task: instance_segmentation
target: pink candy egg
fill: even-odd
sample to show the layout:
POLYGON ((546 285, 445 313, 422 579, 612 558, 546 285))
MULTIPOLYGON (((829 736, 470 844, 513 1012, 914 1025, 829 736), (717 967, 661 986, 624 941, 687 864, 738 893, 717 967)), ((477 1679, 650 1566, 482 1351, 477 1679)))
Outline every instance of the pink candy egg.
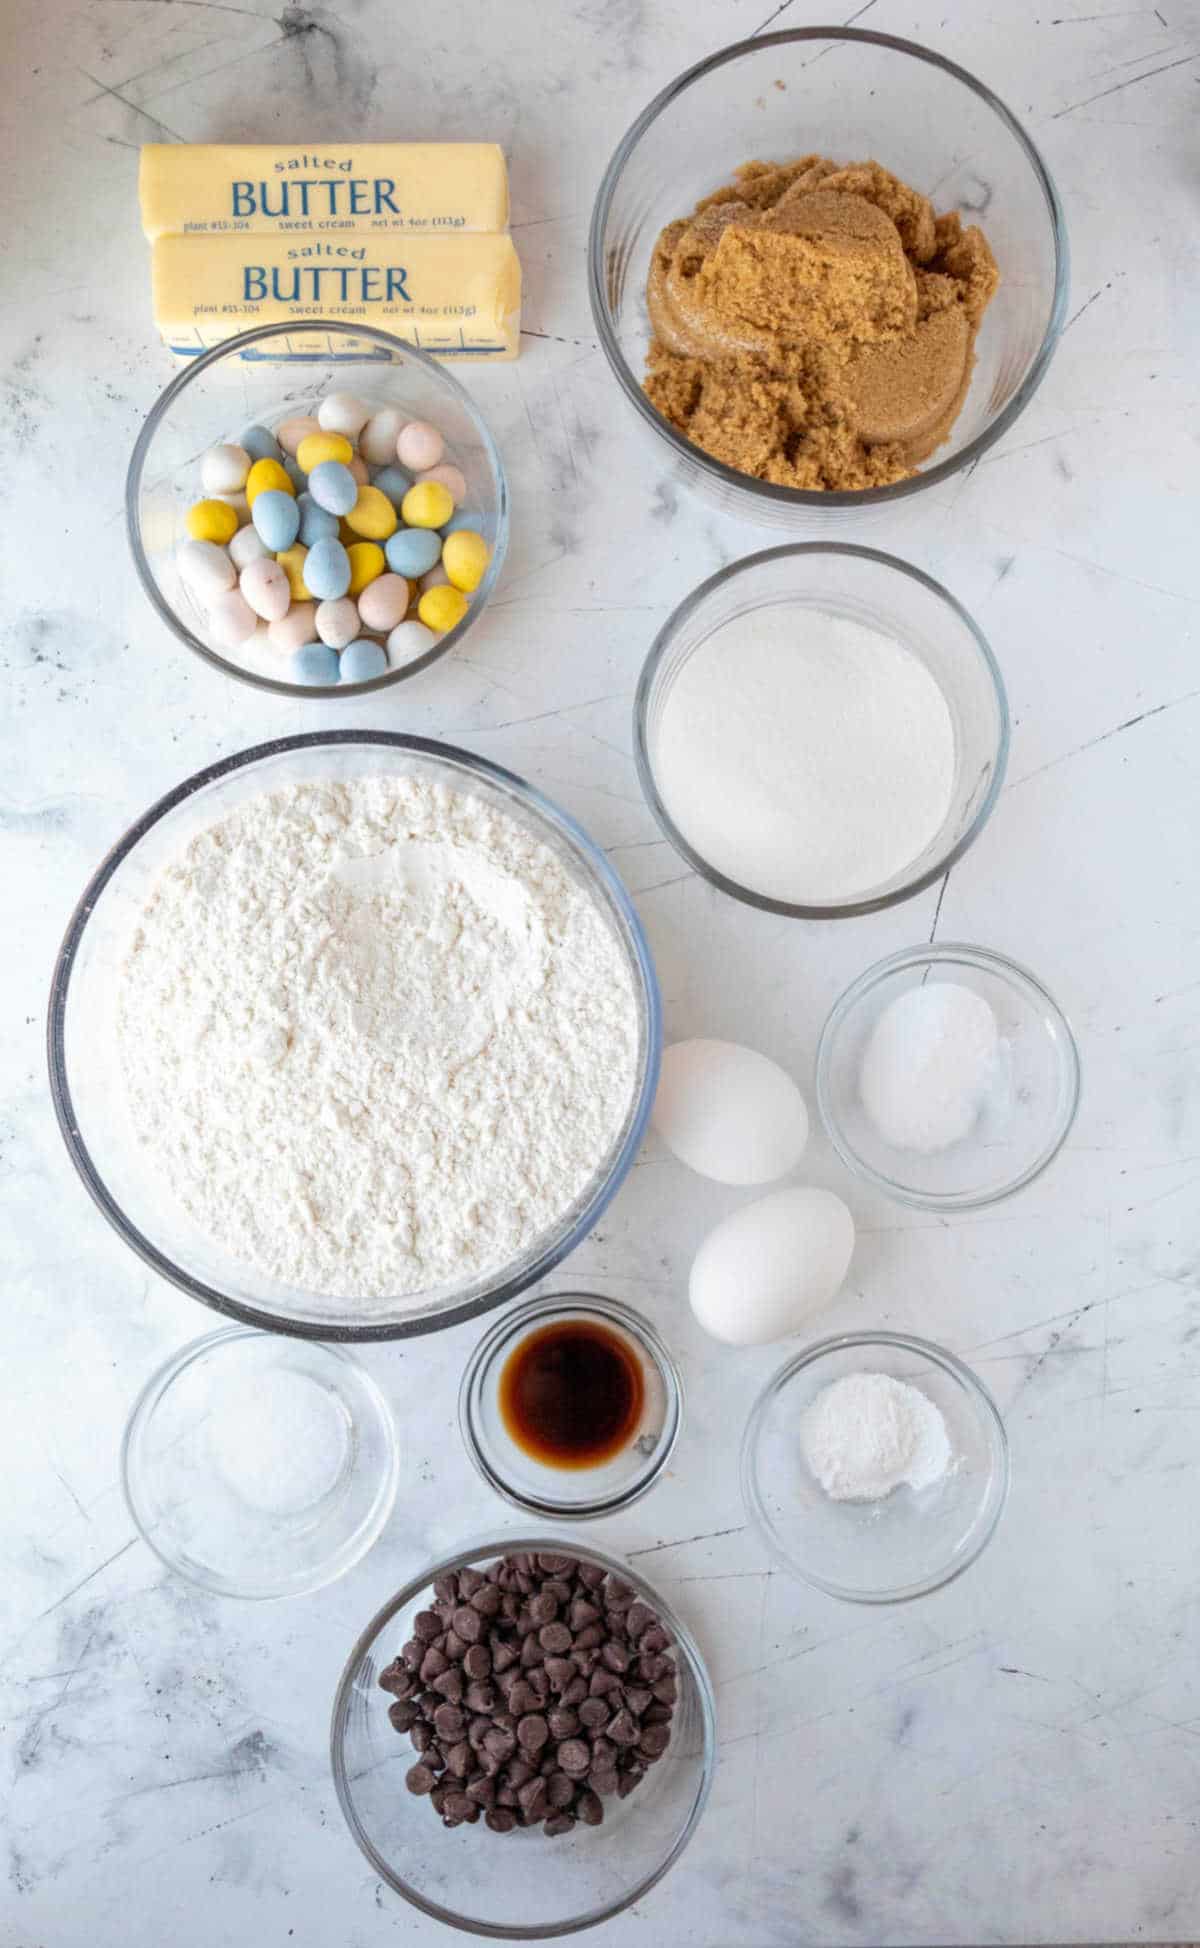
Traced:
POLYGON ((269 557, 253 559, 243 568, 240 578, 241 594, 255 614, 269 623, 281 620, 287 613, 290 603, 290 585, 287 574, 277 561, 269 557))
POLYGON ((214 634, 223 646, 233 648, 245 642, 255 633, 256 615, 238 589, 232 589, 215 597, 209 605, 209 621, 214 634))
POLYGON ((465 477, 459 468, 451 463, 440 463, 418 472, 417 480, 436 481, 444 485, 450 493, 456 507, 461 505, 465 499, 467 491, 465 477))
POLYGON ((419 586, 422 593, 441 586, 449 586, 449 577, 440 560, 433 568, 420 578, 419 586))
POLYGON ((358 484, 363 485, 369 484, 369 476, 367 467, 360 455, 356 453, 352 457, 348 464, 351 473, 358 484))
POLYGON ((233 537, 228 545, 229 558, 240 572, 252 562, 268 557, 270 552, 252 524, 240 529, 233 537))
POLYGON ((409 584, 405 577, 392 573, 385 573, 364 588, 358 597, 358 608, 363 627, 384 635, 398 625, 406 615, 410 598, 409 584))
POLYGON ((282 619, 271 623, 267 633, 271 648, 279 653, 290 655, 305 644, 314 640, 316 633, 316 604, 312 602, 293 603, 282 619))
POLYGON ((283 450, 294 457, 302 440, 322 430, 316 417, 302 415, 287 420, 277 429, 276 437, 283 450))
POLYGON ((403 413, 395 408, 383 408, 374 414, 362 430, 359 441, 360 452, 369 465, 377 467, 386 465, 395 459, 398 436, 405 422, 403 413))
POLYGON ((428 422, 413 420, 403 427, 397 437, 396 455, 401 465, 415 472, 423 472, 435 466, 442 460, 445 449, 443 437, 437 429, 428 422))
POLYGON ((315 625, 317 637, 328 646, 339 651, 357 638, 360 632, 360 607, 349 597, 321 601, 316 610, 315 625))

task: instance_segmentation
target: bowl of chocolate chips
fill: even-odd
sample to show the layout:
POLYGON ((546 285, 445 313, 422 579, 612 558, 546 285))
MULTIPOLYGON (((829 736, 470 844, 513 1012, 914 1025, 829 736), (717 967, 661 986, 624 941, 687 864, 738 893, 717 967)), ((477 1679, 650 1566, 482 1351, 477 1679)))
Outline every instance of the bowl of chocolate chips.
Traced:
POLYGON ((474 1545, 436 1564, 399 1591, 370 1622, 351 1653, 335 1699, 331 1737, 335 1786, 352 1835, 382 1881, 414 1905, 447 1925, 497 1938, 535 1939, 570 1933, 610 1919, 644 1895, 678 1859, 697 1827, 711 1783, 716 1743, 713 1691, 699 1650, 686 1627, 656 1591, 624 1564, 600 1552, 542 1536, 474 1545))

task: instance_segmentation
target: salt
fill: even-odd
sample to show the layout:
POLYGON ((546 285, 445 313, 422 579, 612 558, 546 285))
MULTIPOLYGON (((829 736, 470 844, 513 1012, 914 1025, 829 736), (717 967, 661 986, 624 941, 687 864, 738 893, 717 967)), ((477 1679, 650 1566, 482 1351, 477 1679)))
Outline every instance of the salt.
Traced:
POLYGON ((931 981, 905 991, 885 1009, 876 1022, 863 1055, 859 1081, 861 1101, 881 1138, 894 1148, 926 1154, 942 1151, 966 1137, 975 1125, 998 1069, 999 1035, 995 1014, 986 999, 961 983, 931 981))
POLYGON ((304 1374, 281 1367, 222 1385, 214 1400, 208 1426, 209 1451, 219 1475, 242 1502, 264 1513, 299 1513, 321 1501, 336 1485, 347 1463, 349 1445, 346 1412, 328 1390, 304 1374))

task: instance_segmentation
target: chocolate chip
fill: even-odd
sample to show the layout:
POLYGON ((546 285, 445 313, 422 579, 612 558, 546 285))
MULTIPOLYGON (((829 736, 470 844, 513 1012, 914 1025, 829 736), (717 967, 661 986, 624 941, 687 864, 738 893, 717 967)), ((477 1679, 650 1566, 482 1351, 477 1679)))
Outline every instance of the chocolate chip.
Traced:
POLYGON ((506 1777, 508 1783, 517 1790, 535 1776, 536 1768, 521 1756, 513 1759, 507 1768, 506 1777))
POLYGON ((548 1803, 555 1809, 561 1809, 570 1806, 575 1797, 576 1789, 575 1782, 563 1771, 556 1769, 547 1776, 546 1782, 548 1803))
POLYGON ((539 1642, 537 1634, 531 1630, 522 1639, 520 1660, 523 1668, 541 1664, 544 1660, 544 1652, 539 1642))
POLYGON ((639 1735, 639 1728, 631 1713, 626 1708, 622 1708, 607 1727, 608 1736, 617 1744, 625 1746, 635 1744, 639 1735))
POLYGON ((417 1723, 412 1727, 410 1735, 412 1744, 417 1751, 422 1754, 428 1750, 434 1739, 434 1734, 431 1727, 424 1723, 417 1723))
POLYGON ((419 1762, 411 1767, 406 1774, 406 1784, 409 1791, 415 1795, 425 1795, 432 1791, 436 1782, 435 1774, 427 1765, 419 1762))
POLYGON ((544 1624, 538 1632, 538 1641, 543 1652, 557 1655, 569 1650, 572 1646, 572 1634, 569 1628, 561 1622, 551 1621, 544 1624))
POLYGON ((654 1682, 651 1687, 655 1699, 660 1703, 666 1705, 673 1705, 677 1700, 677 1688, 676 1681, 673 1675, 668 1675, 654 1682))
POLYGON ((466 1789, 468 1796, 476 1803, 486 1807, 494 1804, 496 1792, 494 1780, 481 1773, 469 1782, 466 1789))
POLYGON ((528 1608, 528 1612, 531 1625, 539 1628, 554 1621, 558 1613, 558 1603, 555 1597, 543 1590, 531 1598, 528 1608))
POLYGON ((471 1818, 473 1813, 478 1818, 478 1809, 463 1791, 451 1790, 446 1793, 443 1805, 443 1818, 447 1824, 460 1823, 471 1818))
POLYGON ((627 1649, 618 1642, 611 1640, 601 1647, 601 1661, 611 1672, 622 1674, 629 1669, 630 1655, 627 1649))
POLYGON ((577 1632, 574 1638, 574 1649, 581 1651, 597 1648, 605 1641, 604 1627, 600 1620, 587 1624, 577 1632))
POLYGON ((465 1653, 463 1664, 466 1675, 473 1680, 487 1679, 492 1673, 492 1656, 487 1646, 480 1642, 469 1647, 465 1653))
POLYGON ((604 1819, 603 1807, 597 1793, 586 1787, 578 1794, 574 1809, 578 1819, 588 1825, 599 1825, 604 1819))
POLYGON ((490 1755, 502 1763, 510 1757, 515 1749, 516 1741, 513 1733, 498 1726, 495 1726, 485 1734, 484 1743, 485 1748, 490 1755))
POLYGON ((668 1647, 670 1639, 659 1623, 653 1623, 648 1629, 644 1630, 639 1639, 639 1647, 644 1652, 660 1652, 668 1647))
POLYGON ((442 1620, 433 1609, 427 1609, 417 1613, 413 1621, 413 1633, 420 1641, 428 1643, 441 1636, 444 1628, 442 1620))
POLYGON ((596 1697, 603 1697, 620 1688, 620 1682, 617 1676, 606 1668, 598 1668, 593 1672, 589 1681, 589 1695, 596 1697))
POLYGON ((653 1694, 648 1688, 644 1688, 634 1685, 625 1687, 625 1702, 639 1718, 653 1702, 653 1694))
POLYGON ((463 1568, 458 1575, 458 1592, 463 1601, 467 1601, 484 1586, 486 1579, 484 1575, 474 1568, 469 1566, 463 1568))
POLYGON ((492 1645, 492 1669, 498 1675, 517 1665, 519 1658, 519 1652, 511 1643, 499 1642, 492 1645))
POLYGON ((546 1782, 539 1776, 535 1776, 519 1788, 517 1798, 522 1812, 531 1822, 541 1817, 547 1802, 546 1782))
POLYGON ((587 1781, 588 1789, 598 1795, 608 1796, 619 1789, 619 1774, 614 1770, 589 1773, 587 1781))
POLYGON ((605 1736, 595 1736, 591 1742, 592 1769, 603 1771, 617 1768, 619 1761, 618 1747, 605 1736))
POLYGON ((665 1724, 656 1723, 643 1727, 638 1744, 638 1750, 642 1757, 648 1760, 659 1758, 666 1750, 671 1736, 669 1727, 665 1724))
POLYGON ((496 1806, 485 1813, 485 1822, 492 1831, 501 1834, 507 1834, 513 1831, 517 1823, 514 1813, 506 1806, 496 1806))
POLYGON ((476 1713, 490 1714, 495 1710, 498 1694, 495 1687, 487 1681, 475 1681, 467 1685, 465 1693, 465 1701, 469 1709, 476 1713))
POLYGON ((590 1729, 599 1729, 606 1725, 610 1715, 608 1707, 600 1697, 589 1697, 579 1705, 577 1714, 580 1723, 590 1729))
POLYGON ((607 1572, 596 1565, 580 1563, 576 1572, 579 1582, 591 1589, 598 1589, 604 1584, 607 1572))
POLYGON ((517 1726, 517 1739, 523 1750, 531 1754, 539 1752, 545 1744, 549 1736, 549 1728, 545 1717, 538 1713, 522 1716, 517 1726))
POLYGON ((540 1552, 537 1556, 537 1566, 552 1576, 568 1575, 578 1570, 578 1566, 569 1556, 551 1552, 540 1552))
POLYGON ((462 1701, 464 1688, 461 1670, 451 1667, 434 1678, 431 1688, 439 1694, 445 1701, 456 1704, 462 1701))
POLYGON ((402 1648, 401 1657, 404 1664, 411 1672, 419 1670, 423 1657, 426 1653, 426 1645, 418 1638, 414 1636, 408 1640, 402 1648))
POLYGON ((551 1687, 560 1694, 573 1680, 576 1674, 575 1667, 568 1657, 549 1656, 542 1668, 551 1687))
POLYGON ((416 1687, 413 1675, 400 1658, 392 1661, 380 1674, 377 1682, 383 1690, 399 1698, 408 1698, 416 1687))
POLYGON ((446 1753, 446 1769, 457 1779, 464 1780, 474 1771, 474 1754, 469 1743, 462 1739, 450 1747, 446 1753))
POLYGON ((634 1790, 641 1781, 643 1774, 639 1771, 627 1771, 617 1776, 617 1790, 619 1798, 624 1799, 634 1790))
POLYGON ((563 1692, 561 1702, 565 1705, 576 1706, 588 1696, 588 1686, 586 1678, 578 1676, 569 1683, 563 1692))
POLYGON ((455 1634, 463 1641, 464 1647, 479 1641, 482 1636, 484 1628, 484 1620, 478 1611, 467 1603, 455 1610, 452 1621, 455 1634))
POLYGON ((626 1613, 625 1626, 630 1640, 637 1640, 654 1621, 654 1613, 641 1600, 635 1600, 629 1607, 626 1613))
POLYGON ((420 1665, 420 1676, 425 1685, 431 1685, 435 1679, 449 1668, 449 1661, 440 1648, 431 1645, 425 1652, 420 1665))
POLYGON ((540 1701, 536 1693, 526 1679, 521 1676, 512 1686, 508 1693, 508 1707, 518 1718, 527 1713, 536 1710, 540 1701))
POLYGON ((542 1665, 531 1669, 528 1675, 528 1683, 540 1703, 545 1703, 550 1693, 551 1687, 549 1676, 542 1665))
POLYGON ((559 1745, 557 1753, 559 1767, 570 1776, 577 1778, 583 1777, 589 1770, 591 1763, 590 1749, 582 1739, 568 1739, 559 1745))
POLYGON ((576 1596, 571 1603, 568 1619, 571 1629, 576 1632, 599 1620, 600 1612, 597 1606, 582 1596, 576 1596))
POLYGON ((439 1738, 453 1743, 462 1737, 465 1730, 466 1721, 463 1713, 457 1706, 447 1703, 438 1706, 434 1712, 433 1723, 439 1738))
POLYGON ((630 1586, 615 1578, 610 1578, 605 1591, 605 1606, 609 1611, 618 1612, 628 1611, 635 1600, 635 1594, 630 1586))
POLYGON ((549 1837, 556 1837, 564 1834, 572 1830, 575 1824, 574 1820, 564 1813, 555 1813, 545 1820, 543 1827, 544 1834, 549 1837))
POLYGON ((393 1727, 399 1734, 410 1731, 417 1722, 419 1717, 418 1709, 411 1701, 398 1699, 389 1708, 388 1716, 393 1727))
POLYGON ((500 1591, 492 1583, 485 1583, 470 1596, 470 1606, 486 1619, 496 1616, 500 1611, 502 1599, 500 1591))
POLYGON ((560 1705, 549 1712, 547 1720, 551 1737, 557 1741, 574 1736, 578 1732, 581 1721, 579 1715, 574 1709, 560 1705))
POLYGON ((459 1577, 452 1573, 442 1575, 436 1578, 433 1585, 434 1593, 439 1600, 453 1602, 457 1600, 459 1589, 459 1577))
POLYGON ((643 1715, 643 1725, 669 1722, 673 1714, 672 1706, 655 1702, 648 1706, 643 1715))

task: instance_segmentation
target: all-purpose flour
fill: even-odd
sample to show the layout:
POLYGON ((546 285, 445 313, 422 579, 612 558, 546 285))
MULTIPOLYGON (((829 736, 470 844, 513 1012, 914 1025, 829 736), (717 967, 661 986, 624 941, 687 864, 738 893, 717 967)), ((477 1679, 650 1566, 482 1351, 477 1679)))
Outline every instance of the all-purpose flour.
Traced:
POLYGON ((155 885, 128 953, 119 1000, 118 1039, 132 1119, 160 1174, 199 1227, 245 1266, 314 1293, 352 1298, 417 1295, 448 1279, 500 1267, 545 1233, 583 1190, 619 1135, 636 1083, 638 1023, 632 980, 609 922, 546 846, 485 800, 415 778, 301 784, 259 797, 197 835, 155 885))
POLYGON ((952 719, 943 692, 920 658, 896 640, 853 619, 793 604, 756 609, 728 620, 694 651, 669 685, 653 735, 652 761, 665 807, 693 849, 731 879, 765 896, 800 904, 829 904, 870 894, 912 863, 937 836, 951 804, 957 754, 952 719))

